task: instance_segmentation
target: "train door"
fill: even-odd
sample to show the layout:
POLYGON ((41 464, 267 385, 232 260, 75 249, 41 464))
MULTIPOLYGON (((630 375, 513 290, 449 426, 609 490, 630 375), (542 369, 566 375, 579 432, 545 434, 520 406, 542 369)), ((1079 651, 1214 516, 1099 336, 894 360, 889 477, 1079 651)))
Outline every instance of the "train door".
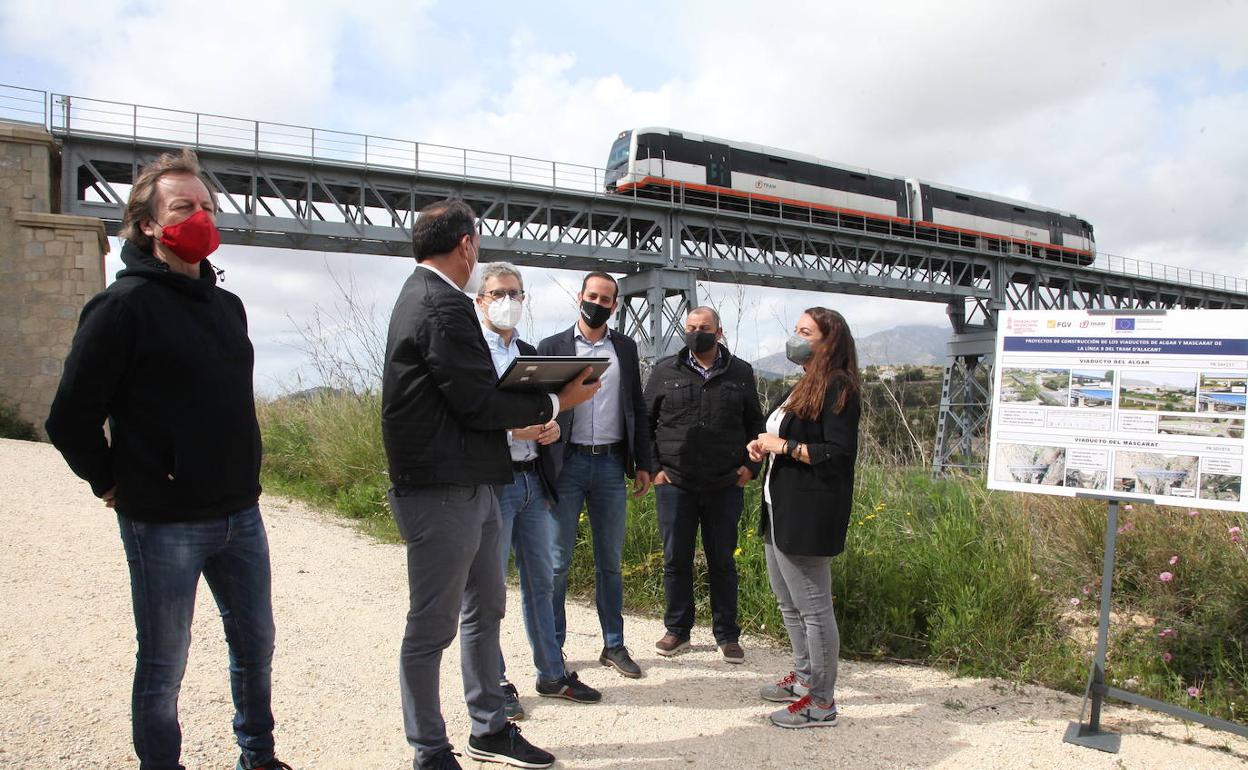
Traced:
POLYGON ((707 152, 706 169, 706 185, 715 186, 731 188, 732 184, 729 147, 725 144, 706 142, 704 146, 707 152))
POLYGON ((923 213, 920 182, 916 179, 910 178, 905 180, 906 198, 906 210, 903 212, 899 212, 899 216, 904 216, 912 220, 919 221, 924 219, 923 213))

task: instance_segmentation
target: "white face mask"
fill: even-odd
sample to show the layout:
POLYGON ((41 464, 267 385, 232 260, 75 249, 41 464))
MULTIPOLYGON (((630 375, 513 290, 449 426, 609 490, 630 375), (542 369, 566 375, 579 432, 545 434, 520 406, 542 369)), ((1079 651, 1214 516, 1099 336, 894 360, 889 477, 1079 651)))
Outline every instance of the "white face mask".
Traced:
POLYGON ((490 322, 496 327, 503 330, 510 330, 515 328, 521 320, 523 313, 523 303, 519 300, 506 297, 490 302, 486 309, 486 315, 490 322))
POLYGON ((474 297, 478 295, 483 284, 481 275, 482 269, 481 263, 477 262, 471 270, 466 283, 462 289, 467 294, 474 297))

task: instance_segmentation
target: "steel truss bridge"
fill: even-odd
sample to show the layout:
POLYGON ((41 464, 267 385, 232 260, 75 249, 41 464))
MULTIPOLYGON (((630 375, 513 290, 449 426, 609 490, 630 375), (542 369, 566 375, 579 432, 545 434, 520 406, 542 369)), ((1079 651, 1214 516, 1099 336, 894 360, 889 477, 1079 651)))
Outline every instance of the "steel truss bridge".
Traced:
POLYGON ((617 329, 634 337, 651 360, 678 345, 685 313, 697 304, 697 281, 919 300, 945 304, 952 329, 943 381, 933 472, 980 467, 986 451, 996 313, 1002 309, 1248 308, 1248 280, 1103 255, 1089 268, 1037 259, 964 236, 934 242, 904 223, 879 223, 852 216, 671 188, 656 198, 604 193, 603 169, 422 143, 118 103, 0 86, 0 117, 43 123, 62 145, 60 212, 99 217, 113 235, 119 230, 122 206, 138 169, 161 152, 185 146, 194 148, 222 206, 217 221, 227 244, 410 257, 410 230, 417 212, 428 203, 449 197, 464 198, 479 214, 483 257, 542 267, 623 273, 617 329))

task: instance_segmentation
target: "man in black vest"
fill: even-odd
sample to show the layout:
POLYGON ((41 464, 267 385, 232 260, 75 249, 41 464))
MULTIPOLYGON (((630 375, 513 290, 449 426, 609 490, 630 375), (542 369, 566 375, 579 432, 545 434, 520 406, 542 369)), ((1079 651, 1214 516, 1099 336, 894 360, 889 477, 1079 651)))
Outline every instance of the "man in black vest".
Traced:
POLYGON ((689 647, 690 634, 694 621, 693 558, 699 526, 707 562, 713 633, 724 661, 736 664, 744 662, 737 620, 738 580, 734 556, 738 524, 743 507, 743 489, 758 472, 761 464, 748 459, 745 445, 765 428, 752 367, 727 351, 718 313, 708 306, 690 310, 685 326, 686 348, 656 364, 648 382, 646 394, 656 472, 654 477, 658 521, 664 546, 665 634, 656 644, 658 654, 670 657, 689 647))
POLYGON ((559 417, 563 443, 551 446, 557 466, 556 538, 554 548, 554 605, 557 638, 561 648, 567 636, 565 605, 568 571, 571 565, 582 505, 586 507, 592 534, 595 569, 595 597, 604 643, 599 662, 632 679, 642 674, 623 642, 623 586, 620 568, 626 528, 627 496, 625 476, 635 478, 634 496, 644 496, 650 485, 650 445, 636 343, 630 338, 607 329, 607 323, 618 306, 618 284, 609 274, 591 271, 585 278, 578 298, 579 316, 577 323, 565 331, 542 340, 537 349, 540 355, 607 357, 611 362, 601 379, 602 389, 590 400, 559 417))
POLYGON ((591 397, 599 385, 585 383, 589 368, 557 394, 512 393, 496 389, 497 376, 468 293, 477 294, 479 245, 474 212, 463 201, 447 200, 424 207, 413 228, 413 246, 417 267, 402 288, 391 317, 383 377, 382 429, 392 487, 387 498, 407 549, 410 602, 401 654, 401 692, 406 736, 416 752, 415 768, 460 769, 446 734, 439 698, 439 670, 443 650, 461 633, 461 666, 472 729, 466 753, 474 759, 531 768, 549 767, 555 757, 528 743, 504 713, 504 695, 500 685, 499 623, 505 611, 505 591, 499 557, 500 512, 493 485, 511 484, 513 476, 505 429, 549 423, 559 410, 571 408, 591 397))

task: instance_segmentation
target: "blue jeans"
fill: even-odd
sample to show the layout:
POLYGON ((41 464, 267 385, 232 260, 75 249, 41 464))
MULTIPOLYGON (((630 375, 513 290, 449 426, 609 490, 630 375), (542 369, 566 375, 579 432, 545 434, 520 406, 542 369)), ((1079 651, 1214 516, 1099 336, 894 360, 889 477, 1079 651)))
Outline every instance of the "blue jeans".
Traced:
POLYGON ((271 710, 271 665, 275 641, 268 542, 258 505, 233 514, 201 521, 160 523, 136 521, 118 515, 119 526, 129 568, 138 646, 132 696, 133 743, 142 770, 180 770, 181 734, 176 706, 187 661, 197 584, 202 573, 220 610, 229 652, 229 671, 235 714, 233 725, 245 768, 261 765, 273 760, 273 718, 271 710))
MULTIPOLYGON (((560 679, 565 675, 560 648, 555 636, 555 623, 552 604, 553 582, 552 544, 554 528, 549 505, 537 471, 515 472, 513 483, 504 488, 499 499, 501 516, 500 545, 502 568, 505 576, 509 558, 514 548, 521 592, 524 623, 539 681, 550 682, 560 679)), ((505 663, 500 667, 505 677, 505 663)))
POLYGON ((595 599, 605 647, 623 646, 623 583, 620 569, 626 529, 627 491, 622 457, 618 454, 590 455, 572 452, 567 455, 556 486, 558 500, 553 508, 556 529, 553 550, 554 574, 553 601, 557 642, 562 649, 567 636, 565 606, 569 571, 573 556, 582 505, 586 506, 592 535, 595 567, 595 599))

